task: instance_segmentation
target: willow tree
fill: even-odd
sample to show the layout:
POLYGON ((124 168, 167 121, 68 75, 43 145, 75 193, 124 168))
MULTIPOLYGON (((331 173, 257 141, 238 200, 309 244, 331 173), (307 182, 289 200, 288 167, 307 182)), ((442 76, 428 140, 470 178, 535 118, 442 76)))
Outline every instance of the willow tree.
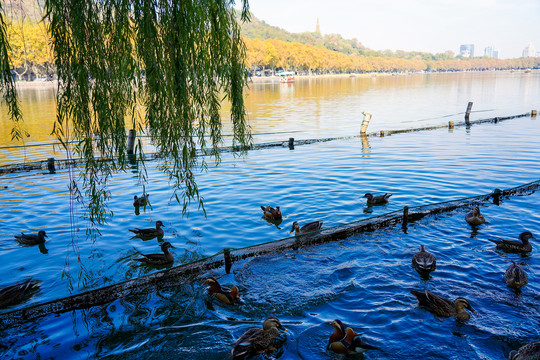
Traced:
MULTIPOLYGON (((195 200, 202 204, 194 176, 196 170, 206 166, 203 160, 196 156, 197 147, 203 148, 219 160, 218 148, 222 142, 221 104, 225 97, 230 101, 233 130, 233 145, 243 148, 252 140, 246 123, 243 91, 247 78, 244 61, 245 48, 240 36, 240 28, 235 19, 234 0, 46 0, 44 21, 48 22, 48 31, 51 38, 58 78, 57 113, 53 132, 69 152, 83 158, 85 165, 77 181, 72 181, 72 190, 77 194, 86 194, 90 218, 100 224, 107 216, 105 204, 110 194, 106 184, 113 172, 124 169, 128 163, 126 128, 132 128, 148 134, 162 161, 162 166, 174 186, 176 199, 183 204, 183 212, 190 201, 195 200), (77 139, 72 149, 68 139, 77 139)), ((20 124, 21 116, 10 71, 9 50, 5 34, 5 24, 2 18, 0 37, 0 64, 2 72, 1 86, 15 125, 20 124)), ((242 22, 248 19, 248 1, 242 0, 242 22)), ((138 159, 143 159, 140 141, 135 154, 138 159)), ((21 137, 21 129, 14 125, 13 137, 21 137)))

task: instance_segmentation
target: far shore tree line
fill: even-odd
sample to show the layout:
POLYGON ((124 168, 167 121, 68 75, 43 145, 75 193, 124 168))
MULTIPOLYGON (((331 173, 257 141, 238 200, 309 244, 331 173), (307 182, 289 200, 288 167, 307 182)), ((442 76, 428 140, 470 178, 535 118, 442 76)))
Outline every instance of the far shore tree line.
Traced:
MULTIPOLYGON (((527 69, 540 68, 540 57, 528 58, 502 59, 483 57, 467 58, 457 57, 433 60, 426 60, 424 56, 418 55, 413 58, 404 58, 403 54, 392 56, 347 54, 342 52, 334 51, 322 47, 274 39, 261 40, 244 37, 247 57, 246 64, 251 75, 256 76, 272 75, 279 69, 311 75, 359 73, 396 73, 425 71, 430 72, 476 71, 495 70, 527 69)), ((13 21, 8 24, 8 38, 11 46, 12 72, 15 80, 54 79, 56 75, 50 40, 44 22, 13 21)), ((387 55, 393 55, 390 51, 387 55)))

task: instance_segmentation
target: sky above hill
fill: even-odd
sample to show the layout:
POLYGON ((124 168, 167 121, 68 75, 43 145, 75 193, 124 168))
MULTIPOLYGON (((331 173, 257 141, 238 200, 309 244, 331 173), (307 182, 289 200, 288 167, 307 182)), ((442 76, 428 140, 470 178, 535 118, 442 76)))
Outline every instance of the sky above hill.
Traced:
POLYGON ((449 49, 458 55, 460 44, 475 44, 475 56, 484 56, 484 48, 491 46, 499 51, 499 58, 514 58, 521 57, 523 49, 530 43, 540 52, 540 0, 340 0, 249 0, 250 9, 255 16, 270 25, 277 26, 291 32, 315 31, 318 16, 322 34, 338 33, 347 39, 357 38, 364 46, 374 50, 389 50, 421 51, 433 53, 442 53, 449 49))

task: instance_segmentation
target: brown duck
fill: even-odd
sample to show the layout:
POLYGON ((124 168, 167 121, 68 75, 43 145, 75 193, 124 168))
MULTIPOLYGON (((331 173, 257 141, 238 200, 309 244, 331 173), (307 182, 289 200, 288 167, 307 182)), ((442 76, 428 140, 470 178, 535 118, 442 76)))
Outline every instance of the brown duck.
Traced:
POLYGON ((233 304, 241 304, 238 288, 234 285, 229 289, 221 286, 215 277, 210 277, 204 281, 203 285, 209 285, 208 292, 209 295, 214 297, 220 301, 226 304, 232 305, 233 304))
POLYGON ((297 236, 301 234, 307 233, 315 231, 320 230, 323 224, 324 223, 320 221, 316 221, 308 223, 300 227, 298 222, 296 221, 292 223, 292 228, 290 232, 290 233, 295 232, 296 237, 297 236))
POLYGON ((45 231, 44 230, 40 230, 37 235, 35 234, 25 234, 21 232, 21 235, 16 235, 15 238, 20 244, 29 245, 33 245, 42 244, 45 242, 45 238, 48 237, 45 231))
POLYGON ((156 221, 156 227, 154 228, 149 228, 139 229, 141 228, 130 229, 128 230, 135 234, 135 237, 139 237, 145 239, 150 239, 156 237, 163 237, 164 233, 163 229, 160 228, 165 226, 163 224, 160 220, 156 221))
POLYGON ((147 205, 148 201, 149 194, 144 194, 140 197, 139 197, 136 195, 134 195, 134 197, 133 206, 138 207, 147 205))
POLYGON ((330 325, 334 326, 334 331, 330 337, 328 344, 328 349, 338 354, 357 354, 362 353, 368 350, 379 349, 376 347, 368 344, 361 340, 359 335, 354 330, 349 327, 346 328, 340 320, 334 320, 330 325))
POLYGON ((412 264, 417 270, 421 272, 428 273, 436 269, 436 260, 434 256, 430 253, 426 251, 424 245, 420 245, 419 251, 413 256, 412 260, 412 264))
POLYGON ((392 194, 385 193, 384 195, 374 196, 374 195, 370 193, 366 193, 363 197, 367 198, 367 204, 370 205, 382 205, 388 203, 389 199, 392 195, 392 194))
POLYGON ((480 212, 479 206, 475 206, 465 217, 465 219, 469 225, 473 226, 477 226, 485 223, 485 219, 483 215, 480 212))
POLYGON ((508 360, 536 360, 540 359, 540 341, 535 341, 537 342, 532 342, 520 347, 518 351, 513 350, 509 353, 508 360))
POLYGON ((248 330, 234 343, 234 347, 231 353, 233 359, 242 359, 248 356, 253 356, 268 351, 275 350, 271 346, 274 341, 280 334, 278 329, 282 329, 286 331, 276 317, 270 316, 263 323, 263 328, 252 328, 248 330))
POLYGON ((535 239, 530 231, 524 231, 519 236, 519 241, 507 240, 498 238, 497 240, 493 239, 487 239, 497 244, 496 248, 502 250, 509 252, 516 252, 520 253, 527 252, 532 252, 532 246, 529 242, 529 239, 535 239))
POLYGON ((24 281, 24 282, 8 286, 0 290, 0 308, 4 308, 13 305, 17 304, 29 298, 33 293, 39 289, 39 282, 31 279, 24 281))
POLYGON ((518 289, 528 284, 528 277, 521 265, 516 263, 513 260, 512 263, 508 268, 505 273, 505 281, 508 287, 514 288, 518 289))
POLYGON ((143 258, 137 258, 133 260, 142 262, 147 264, 154 265, 166 265, 171 264, 175 261, 173 255, 169 252, 168 248, 175 248, 169 242, 165 242, 161 244, 161 249, 163 252, 163 254, 143 254, 143 258))
POLYGON ((262 212, 263 210, 263 215, 266 219, 271 220, 278 220, 282 219, 282 214, 279 206, 275 206, 277 207, 275 209, 270 206, 261 206, 262 212))
POLYGON ((411 292, 419 301, 420 305, 427 307, 432 312, 436 315, 442 317, 454 317, 461 322, 467 322, 470 318, 470 314, 464 309, 467 309, 476 314, 476 312, 465 298, 459 297, 453 302, 450 300, 435 294, 427 290, 421 291, 412 290, 411 292))

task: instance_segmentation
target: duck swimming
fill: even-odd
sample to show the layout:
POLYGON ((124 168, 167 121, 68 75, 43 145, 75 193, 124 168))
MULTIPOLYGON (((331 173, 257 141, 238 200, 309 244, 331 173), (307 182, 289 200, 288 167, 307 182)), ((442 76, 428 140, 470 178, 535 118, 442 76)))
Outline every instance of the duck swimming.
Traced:
POLYGON ((231 353, 233 359, 242 359, 248 356, 253 356, 264 352, 273 350, 271 345, 275 338, 279 336, 280 334, 278 329, 282 329, 286 331, 276 317, 270 316, 263 323, 263 328, 252 328, 248 330, 234 343, 234 347, 231 353))
POLYGON ((366 193, 363 197, 367 198, 367 204, 370 205, 380 205, 388 203, 389 199, 392 195, 392 194, 385 193, 384 195, 374 196, 370 193, 366 193))
POLYGON ((8 286, 0 290, 0 308, 4 308, 12 305, 17 304, 29 298, 33 293, 39 289, 39 282, 31 279, 24 281, 24 282, 8 286))
POLYGON ((229 289, 221 286, 218 282, 216 278, 212 277, 206 279, 203 285, 209 285, 208 294, 215 297, 215 298, 224 303, 229 305, 236 304, 241 304, 239 296, 239 292, 238 288, 234 285, 229 289))
POLYGON ((292 223, 292 228, 290 232, 291 234, 294 230, 296 236, 300 235, 301 234, 307 233, 315 231, 320 230, 323 224, 324 223, 320 221, 316 221, 308 223, 301 227, 300 227, 298 222, 296 221, 292 223))
POLYGON ((540 359, 540 341, 535 341, 537 342, 532 342, 520 347, 518 351, 513 350, 509 353, 508 360, 536 360, 540 359))
POLYGON ((273 220, 278 220, 282 219, 282 214, 279 206, 275 206, 277 207, 275 209, 270 206, 265 206, 267 207, 260 206, 263 211, 263 215, 266 219, 273 220))
POLYGON ((420 245, 419 251, 413 256, 412 261, 412 266, 416 268, 420 272, 428 273, 436 269, 436 260, 434 256, 430 253, 426 251, 424 245, 420 245))
POLYGON ((37 235, 33 234, 25 234, 21 232, 21 235, 18 235, 14 236, 15 238, 20 244, 29 245, 43 244, 45 242, 45 238, 48 237, 45 231, 44 230, 40 230, 37 235))
POLYGON ((137 228, 128 230, 132 232, 138 237, 150 239, 154 237, 161 237, 165 234, 164 233, 163 229, 160 228, 165 226, 163 224, 160 220, 156 221, 156 227, 154 228, 147 228, 141 229, 137 228))
POLYGON ((465 298, 459 297, 453 302, 450 300, 435 294, 427 290, 421 291, 412 290, 411 292, 419 301, 420 305, 427 307, 432 312, 436 315, 442 317, 454 317, 461 322, 467 322, 470 318, 470 314, 464 309, 467 309, 476 314, 476 312, 465 298))
POLYGON ((513 260, 512 263, 508 268, 505 273, 505 281, 508 287, 514 288, 518 289, 528 284, 528 277, 521 265, 516 263, 513 260))
POLYGON ((373 349, 379 349, 376 347, 368 344, 361 340, 359 335, 349 327, 345 328, 344 324, 339 320, 334 320, 330 325, 334 326, 334 331, 330 337, 328 344, 328 349, 338 354, 358 354, 373 349))
POLYGON ((485 219, 483 215, 480 212, 479 206, 475 206, 465 217, 465 219, 469 225, 473 226, 477 226, 482 224, 485 223, 485 219))
POLYGON ((136 195, 134 195, 134 197, 133 206, 137 207, 142 206, 146 206, 148 202, 148 200, 149 194, 143 194, 140 198, 136 195))
POLYGON ((173 255, 169 252, 168 248, 175 248, 169 242, 165 242, 161 244, 161 249, 163 252, 163 254, 142 254, 143 258, 137 258, 133 260, 142 262, 147 264, 154 265, 165 265, 172 264, 174 260, 173 255))
POLYGON ((509 252, 532 252, 532 246, 529 242, 529 239, 535 239, 530 231, 525 231, 520 234, 518 239, 522 241, 517 241, 501 239, 496 240, 492 239, 487 239, 497 244, 496 248, 502 250, 509 252))

